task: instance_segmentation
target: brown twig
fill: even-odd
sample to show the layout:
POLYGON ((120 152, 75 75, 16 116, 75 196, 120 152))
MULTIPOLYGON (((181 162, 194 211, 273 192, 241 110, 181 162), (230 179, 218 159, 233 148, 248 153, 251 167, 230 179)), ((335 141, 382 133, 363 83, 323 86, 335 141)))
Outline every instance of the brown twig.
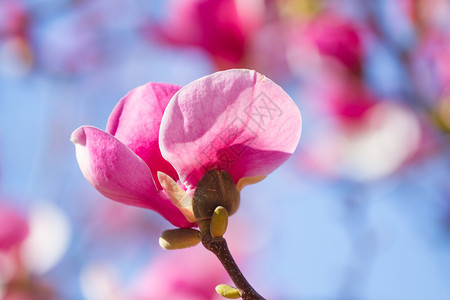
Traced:
POLYGON ((243 300, 266 300, 260 295, 259 295, 249 283, 244 276, 237 265, 230 252, 225 239, 223 238, 212 238, 208 232, 204 232, 202 236, 202 243, 204 247, 216 255, 226 270, 236 287, 239 291, 240 295, 243 300))

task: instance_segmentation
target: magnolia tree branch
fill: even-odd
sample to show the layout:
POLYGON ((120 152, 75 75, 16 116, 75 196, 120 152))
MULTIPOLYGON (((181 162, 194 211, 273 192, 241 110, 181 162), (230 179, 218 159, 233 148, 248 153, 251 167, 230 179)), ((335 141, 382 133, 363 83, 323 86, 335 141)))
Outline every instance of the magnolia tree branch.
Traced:
POLYGON ((238 290, 240 295, 243 300, 266 300, 260 295, 259 295, 249 283, 244 276, 237 265, 230 252, 226 240, 222 237, 217 238, 213 238, 208 232, 202 234, 202 243, 204 247, 216 255, 224 267, 238 290))
POLYGON ((233 181, 232 176, 224 170, 220 171, 211 168, 202 178, 197 185, 192 202, 193 213, 196 219, 200 219, 198 224, 201 234, 201 241, 205 248, 214 253, 220 261, 237 288, 230 288, 231 294, 216 286, 216 291, 223 296, 227 298, 235 299, 240 296, 243 300, 266 300, 257 293, 245 278, 239 269, 228 248, 226 241, 223 237, 228 224, 228 216, 234 213, 239 206, 240 198, 240 193, 233 181))

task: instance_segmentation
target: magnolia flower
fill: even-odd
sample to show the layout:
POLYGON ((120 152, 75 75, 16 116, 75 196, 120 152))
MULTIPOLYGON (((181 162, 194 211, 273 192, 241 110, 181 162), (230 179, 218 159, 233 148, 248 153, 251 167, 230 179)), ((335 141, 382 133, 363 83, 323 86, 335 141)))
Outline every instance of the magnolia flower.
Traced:
POLYGON ((171 44, 181 46, 196 46, 207 52, 212 58, 218 69, 225 69, 242 66, 247 46, 253 35, 260 27, 263 21, 264 15, 264 6, 262 1, 256 0, 215 0, 211 1, 197 0, 186 0, 182 1, 169 1, 169 15, 163 26, 159 28, 150 27, 150 32, 155 32, 158 38, 162 41, 171 44))
POLYGON ((25 216, 24 216, 19 212, 17 210, 3 204, 0 204, 0 251, 9 251, 9 249, 20 245, 27 236, 29 231, 28 222, 25 216))
POLYGON ((28 28, 29 21, 29 14, 28 16, 24 3, 21 1, 17 1, 8 0, 0 2, 0 38, 16 36, 25 36, 28 28))
POLYGON ((47 205, 39 204, 32 207, 26 217, 14 208, 0 203, 0 300, 57 299, 52 287, 39 276, 47 272, 57 264, 67 249, 68 242, 67 225, 63 215, 58 209, 49 204, 47 205))
POLYGON ((0 299, 4 300, 15 299, 23 299, 21 298, 14 298, 11 296, 16 295, 15 291, 11 291, 11 282, 14 282, 21 270, 21 266, 20 249, 29 232, 29 227, 27 218, 19 211, 13 207, 0 202, 0 299))
POLYGON ((356 24, 349 19, 346 19, 337 15, 329 13, 330 14, 325 14, 313 20, 308 26, 305 33, 308 39, 315 44, 319 53, 322 55, 334 58, 350 70, 356 71, 361 68, 362 59, 364 51, 359 30, 356 24))
POLYGON ((318 126, 316 130, 317 134, 313 137, 310 144, 305 150, 300 159, 300 164, 318 172, 333 177, 339 177, 358 182, 367 182, 382 179, 397 171, 419 153, 422 137, 421 127, 416 115, 409 107, 386 101, 375 105, 350 124, 328 120, 332 123, 325 126, 318 126))
POLYGON ((331 66, 337 68, 356 74, 360 74, 365 53, 364 45, 362 39, 362 35, 365 29, 352 20, 334 13, 328 12, 319 15, 306 23, 303 21, 294 22, 289 33, 288 46, 288 56, 293 69, 303 68, 305 64, 308 71, 312 62, 319 64, 325 63, 327 68, 331 66))
POLYGON ((380 102, 380 101, 363 81, 347 76, 339 76, 335 73, 327 72, 329 74, 324 74, 320 78, 322 79, 321 86, 315 88, 317 96, 320 100, 318 104, 320 110, 325 113, 328 117, 332 118, 344 125, 353 126, 359 126, 368 111, 380 102))
POLYGON ((0 3, 0 72, 8 76, 21 76, 29 72, 33 64, 33 56, 30 35, 30 25, 31 17, 23 1, 19 0, 2 0, 0 3))
POLYGON ((106 132, 91 126, 82 126, 73 132, 71 140, 75 143, 77 160, 86 179, 106 197, 127 204, 152 209, 160 214, 174 225, 180 227, 191 227, 196 220, 192 210, 192 197, 200 180, 210 170, 227 171, 239 192, 245 185, 260 181, 289 158, 298 144, 301 128, 301 118, 299 109, 283 89, 264 76, 254 71, 236 69, 216 73, 199 79, 183 87, 164 83, 148 83, 133 90, 122 99, 114 109, 108 121, 106 132))

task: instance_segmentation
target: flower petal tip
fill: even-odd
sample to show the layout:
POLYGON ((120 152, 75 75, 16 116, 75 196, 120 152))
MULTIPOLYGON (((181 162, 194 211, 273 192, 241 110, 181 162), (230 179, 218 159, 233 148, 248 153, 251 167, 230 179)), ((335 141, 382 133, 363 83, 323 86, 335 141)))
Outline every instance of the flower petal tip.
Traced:
POLYGON ((163 189, 173 204, 179 209, 189 222, 194 223, 197 221, 193 213, 192 208, 192 200, 188 193, 181 188, 170 176, 162 172, 158 171, 157 173, 158 179, 163 189))
POLYGON ((160 171, 157 171, 157 174, 158 180, 164 190, 170 189, 169 188, 169 181, 171 178, 166 174, 160 171))
POLYGON ((86 134, 84 130, 84 126, 76 129, 71 135, 70 141, 76 145, 86 146, 86 134))

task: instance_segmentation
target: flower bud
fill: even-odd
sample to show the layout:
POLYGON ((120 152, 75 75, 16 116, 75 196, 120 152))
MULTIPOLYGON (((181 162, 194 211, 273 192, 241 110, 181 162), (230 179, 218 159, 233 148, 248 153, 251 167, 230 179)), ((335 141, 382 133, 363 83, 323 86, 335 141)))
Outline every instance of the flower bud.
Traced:
POLYGON ((159 239, 159 243, 162 248, 168 250, 181 249, 196 246, 201 240, 201 234, 198 230, 190 229, 186 229, 178 229, 168 230, 164 231, 159 239))
POLYGON ((206 219, 212 217, 216 207, 221 206, 227 210, 229 215, 231 215, 237 211, 240 201, 240 195, 229 173, 225 171, 220 171, 212 169, 205 174, 197 185, 193 198, 193 210, 194 214, 197 219, 206 219))
POLYGON ((227 228, 228 222, 228 214, 227 210, 223 207, 222 206, 218 206, 215 210, 212 217, 210 225, 210 233, 212 237, 212 238, 216 238, 221 237, 225 234, 227 228))
POLYGON ((216 292, 222 296, 229 299, 236 299, 240 298, 239 290, 228 285, 222 284, 221 284, 215 287, 216 292))

